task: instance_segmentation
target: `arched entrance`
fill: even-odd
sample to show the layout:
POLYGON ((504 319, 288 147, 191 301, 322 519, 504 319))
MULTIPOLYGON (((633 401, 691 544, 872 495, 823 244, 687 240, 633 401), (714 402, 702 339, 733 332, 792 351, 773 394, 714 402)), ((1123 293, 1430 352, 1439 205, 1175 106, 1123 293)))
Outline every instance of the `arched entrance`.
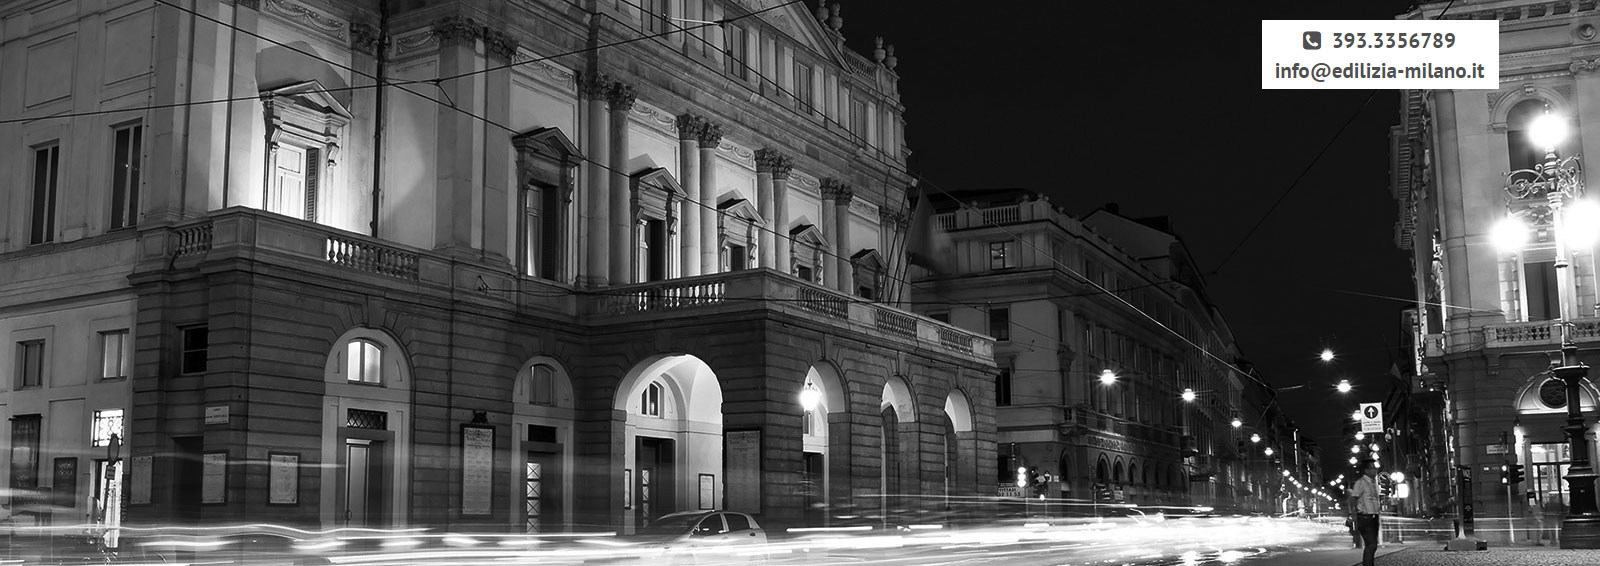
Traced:
POLYGON ((880 430, 880 457, 882 462, 880 479, 881 511, 886 520, 900 511, 906 472, 914 469, 915 461, 907 462, 906 453, 916 454, 916 447, 910 441, 915 439, 901 437, 914 434, 917 417, 914 407, 914 400, 907 382, 897 374, 886 379, 880 404, 881 425, 880 430))
POLYGON ((571 523, 573 472, 574 403, 571 381, 563 365, 553 358, 540 355, 523 364, 513 385, 513 436, 516 442, 512 449, 520 466, 511 476, 510 494, 515 499, 510 506, 514 518, 527 533, 559 531, 571 523))
POLYGON ((804 498, 802 520, 806 525, 825 525, 828 521, 829 494, 833 492, 830 474, 830 443, 834 437, 830 432, 834 415, 838 415, 841 426, 848 426, 843 383, 835 366, 822 360, 808 368, 806 380, 802 387, 799 401, 802 412, 802 465, 801 490, 804 498))
POLYGON ((411 400, 412 374, 409 355, 392 335, 382 330, 362 327, 349 330, 334 343, 325 363, 321 463, 320 519, 325 527, 387 527, 409 516, 407 490, 397 486, 409 486, 411 466, 396 464, 411 461, 411 400))
POLYGON ((623 428, 624 466, 622 477, 624 529, 629 531, 647 525, 654 519, 672 512, 705 508, 724 509, 722 391, 714 372, 696 356, 679 354, 655 356, 636 364, 619 386, 613 409, 625 412, 625 424, 623 428))

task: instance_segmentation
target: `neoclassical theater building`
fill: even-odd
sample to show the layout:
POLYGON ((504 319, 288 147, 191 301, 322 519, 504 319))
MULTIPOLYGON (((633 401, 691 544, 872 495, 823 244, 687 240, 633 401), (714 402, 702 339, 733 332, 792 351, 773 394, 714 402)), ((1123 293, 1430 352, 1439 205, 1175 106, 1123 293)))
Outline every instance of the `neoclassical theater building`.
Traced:
POLYGON ((0 475, 13 497, 55 504, 19 507, 17 521, 155 523, 269 522, 315 527, 412 525, 491 530, 634 529, 667 512, 713 508, 752 512, 769 525, 827 524, 837 516, 913 516, 994 491, 993 340, 893 306, 903 282, 909 175, 892 45, 864 55, 845 49, 839 7, 761 0, 396 1, 362 0, 28 0, 0 10, 0 308, 0 439, 8 461, 0 475))

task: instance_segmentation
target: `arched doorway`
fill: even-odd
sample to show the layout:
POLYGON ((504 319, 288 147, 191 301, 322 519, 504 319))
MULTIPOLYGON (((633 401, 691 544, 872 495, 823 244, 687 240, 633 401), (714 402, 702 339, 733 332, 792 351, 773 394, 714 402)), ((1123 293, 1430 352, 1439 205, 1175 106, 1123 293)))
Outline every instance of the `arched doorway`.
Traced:
POLYGON ((524 363, 518 373, 513 386, 513 422, 514 454, 520 466, 511 476, 511 487, 513 519, 522 525, 526 533, 560 531, 571 522, 573 472, 574 407, 571 380, 562 363, 548 356, 538 356, 524 363))
POLYGON ((630 531, 647 525, 656 518, 673 512, 706 508, 724 509, 722 393, 717 377, 704 362, 692 355, 659 355, 638 363, 628 372, 619 386, 613 409, 625 412, 625 424, 623 428, 624 464, 622 479, 624 529, 630 531))
POLYGON ((830 362, 820 361, 808 368, 806 380, 801 389, 800 403, 802 412, 802 464, 801 489, 804 500, 803 522, 808 525, 824 525, 828 522, 830 501, 833 486, 828 472, 831 464, 830 447, 835 435, 830 434, 834 419, 838 417, 840 426, 848 427, 844 388, 837 369, 830 362))
POLYGON ((952 390, 947 396, 944 404, 945 434, 943 438, 944 448, 944 510, 952 511, 952 497, 961 495, 966 491, 963 487, 970 484, 969 480, 976 471, 974 465, 976 456, 972 426, 972 414, 970 404, 965 394, 959 390, 952 390))
POLYGON ((412 378, 409 355, 395 338, 383 330, 362 327, 349 330, 336 341, 325 362, 321 460, 320 473, 323 487, 320 494, 322 524, 329 527, 386 527, 409 515, 407 490, 395 487, 410 485, 410 465, 396 465, 412 459, 410 414, 412 378))
POLYGON ((907 471, 914 470, 915 460, 909 459, 906 454, 916 454, 916 447, 909 442, 903 442, 902 436, 913 433, 903 430, 903 425, 912 425, 904 428, 914 430, 914 424, 917 420, 913 397, 908 385, 902 377, 896 375, 888 378, 885 383, 880 404, 880 460, 882 464, 880 470, 880 510, 886 522, 891 515, 897 515, 902 508, 903 485, 907 471))

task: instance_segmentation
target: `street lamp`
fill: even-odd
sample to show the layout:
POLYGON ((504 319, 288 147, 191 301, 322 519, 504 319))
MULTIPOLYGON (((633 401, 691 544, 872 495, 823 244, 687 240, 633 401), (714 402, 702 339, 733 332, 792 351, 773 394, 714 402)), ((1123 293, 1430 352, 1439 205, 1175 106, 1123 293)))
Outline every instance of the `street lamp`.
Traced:
POLYGON ((1237 429, 1242 427, 1242 421, 1239 417, 1234 417, 1230 423, 1233 428, 1237 429))
POLYGON ((1195 400, 1196 396, 1196 392, 1191 388, 1186 388, 1182 393, 1182 399, 1186 402, 1191 402, 1195 400))
POLYGON ((1508 223, 1529 220, 1532 227, 1549 226, 1554 239, 1559 311, 1554 324, 1561 338, 1561 366, 1554 369, 1553 374, 1565 384, 1568 420, 1563 429, 1569 439, 1571 462, 1566 478, 1570 485, 1569 512, 1562 522, 1560 541, 1562 548, 1600 548, 1600 513, 1595 500, 1595 473, 1591 465, 1588 443, 1584 436, 1587 429, 1581 411, 1580 383, 1587 377, 1588 367, 1576 359, 1577 351, 1568 317, 1574 304, 1573 289, 1574 279, 1568 247, 1588 245, 1588 233, 1596 227, 1592 219, 1580 218, 1590 214, 1582 200, 1585 191, 1580 163, 1576 156, 1558 157, 1557 148, 1567 134, 1567 120, 1547 110, 1529 128, 1529 139, 1545 150, 1544 161, 1534 169, 1517 170, 1507 174, 1505 189, 1509 196, 1507 223, 1495 230, 1497 241, 1515 246, 1501 251, 1521 253, 1520 241, 1526 241, 1528 226, 1508 223))
POLYGON ((1325 348, 1320 354, 1321 361, 1326 362, 1330 362, 1334 360, 1335 356, 1332 350, 1325 348))
POLYGON ((1255 434, 1253 433, 1250 437, 1250 441, 1253 443, 1258 443, 1262 440, 1259 434, 1255 434))
POLYGON ((1351 385, 1347 379, 1342 379, 1336 386, 1337 390, 1341 393, 1348 393, 1351 389, 1351 385))
POLYGON ((1100 382, 1105 385, 1111 385, 1117 380, 1117 376, 1111 369, 1104 369, 1099 376, 1100 382))
POLYGON ((807 413, 815 412, 821 400, 821 392, 816 389, 813 384, 808 381, 799 395, 799 401, 803 409, 807 413))

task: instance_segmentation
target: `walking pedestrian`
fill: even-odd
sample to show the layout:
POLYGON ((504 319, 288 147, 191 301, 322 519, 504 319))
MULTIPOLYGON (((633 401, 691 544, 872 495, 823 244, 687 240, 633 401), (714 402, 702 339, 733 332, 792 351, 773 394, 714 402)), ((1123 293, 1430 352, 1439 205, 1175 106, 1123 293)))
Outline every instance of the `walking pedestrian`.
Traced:
POLYGON ((1365 459, 1359 462, 1362 473, 1349 492, 1349 507, 1352 521, 1364 544, 1363 551, 1362 566, 1375 566, 1375 553, 1378 547, 1379 515, 1381 508, 1380 492, 1376 477, 1380 473, 1375 460, 1365 459))

